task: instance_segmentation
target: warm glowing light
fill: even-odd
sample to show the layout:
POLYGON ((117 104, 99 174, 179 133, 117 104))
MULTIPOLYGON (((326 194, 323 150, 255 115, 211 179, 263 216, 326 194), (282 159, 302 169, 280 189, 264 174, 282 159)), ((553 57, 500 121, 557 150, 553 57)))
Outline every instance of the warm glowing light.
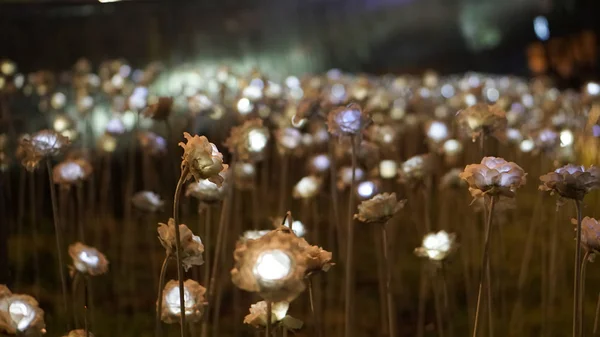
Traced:
POLYGON ((520 150, 525 153, 530 152, 533 150, 535 145, 533 140, 529 139, 524 139, 520 144, 520 150))
POLYGON ((51 99, 51 105, 53 109, 59 110, 63 108, 65 106, 66 102, 66 96, 62 93, 58 92, 54 94, 51 99))
POLYGON ((358 184, 357 191, 359 195, 359 196, 366 199, 372 197, 376 191, 376 186, 373 182, 369 181, 365 181, 358 184))
POLYGON ((255 130, 251 130, 248 134, 248 143, 250 151, 254 152, 258 152, 262 151, 265 147, 267 143, 268 139, 266 134, 263 132, 259 130, 253 129, 255 130))
POLYGON ((240 99, 237 103, 237 109, 240 114, 245 115, 253 111, 254 106, 249 99, 244 97, 240 99))
POLYGON ((90 253, 86 251, 82 251, 79 255, 79 259, 86 264, 91 267, 95 267, 97 266, 99 261, 99 257, 96 255, 90 254, 90 253))
POLYGON ((569 130, 562 130, 560 133, 560 146, 562 147, 566 147, 572 145, 574 141, 574 137, 573 133, 569 130))
POLYGON ((472 94, 468 94, 464 97, 464 101, 467 106, 472 106, 476 104, 477 102, 477 98, 472 94))
POLYGON ((289 255, 280 250, 269 250, 271 251, 266 251, 259 255, 253 270, 254 274, 263 282, 267 282, 277 281, 285 278, 290 274, 292 261, 289 255))
MULTIPOLYGON (((180 315, 181 311, 180 304, 180 299, 179 286, 175 286, 169 290, 165 296, 165 304, 168 309, 172 314, 176 315, 180 315)), ((185 316, 190 315, 193 311, 193 307, 195 303, 193 298, 190 294, 188 289, 184 285, 184 300, 185 316)))
POLYGON ((448 128, 443 122, 436 121, 432 121, 429 125, 427 132, 427 136, 431 139, 436 142, 438 142, 442 141, 447 138, 449 133, 448 128))
POLYGON ((385 179, 390 179, 394 178, 397 174, 397 163, 393 160, 382 160, 379 165, 379 172, 381 177, 385 179))
POLYGON ((71 127, 71 121, 66 117, 62 115, 58 115, 60 116, 57 116, 53 123, 53 127, 55 131, 60 133, 66 130, 71 127))
POLYGON ((425 236, 424 241, 423 239, 422 247, 429 258, 433 260, 443 260, 447 255, 450 250, 452 245, 452 241, 449 235, 445 231, 441 231, 437 233, 431 233, 425 236))
POLYGON ((443 146, 444 152, 448 155, 455 155, 461 152, 462 150, 462 145, 458 140, 454 139, 450 139, 445 142, 443 146))
POLYGON ((13 75, 16 70, 16 66, 14 62, 8 60, 4 60, 0 65, 0 72, 7 76, 9 76, 13 75))
POLYGON ((17 323, 17 328, 19 331, 23 331, 27 329, 35 318, 35 311, 27 304, 21 301, 13 301, 9 306, 8 310, 11 318, 13 322, 17 323))

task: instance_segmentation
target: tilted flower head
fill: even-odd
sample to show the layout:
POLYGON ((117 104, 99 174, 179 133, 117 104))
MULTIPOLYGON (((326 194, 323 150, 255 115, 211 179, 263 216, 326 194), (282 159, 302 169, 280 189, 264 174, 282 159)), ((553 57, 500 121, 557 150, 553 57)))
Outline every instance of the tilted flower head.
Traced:
POLYGON ((211 204, 216 203, 220 201, 224 198, 226 191, 227 177, 222 173, 219 174, 224 178, 224 183, 220 186, 206 179, 201 180, 197 182, 192 182, 188 185, 186 190, 185 195, 189 197, 190 196, 198 199, 198 200, 207 204, 211 204))
POLYGON ((11 294, 7 296, 0 298, 0 332, 6 333, 12 335, 30 335, 37 336, 41 333, 45 333, 44 311, 40 309, 37 301, 33 297, 26 295, 11 294))
POLYGON ((469 185, 469 191, 474 198, 482 197, 486 194, 493 195, 503 195, 509 197, 513 197, 516 189, 522 186, 526 183, 526 174, 522 168, 513 162, 508 162, 502 158, 492 157, 484 157, 480 164, 475 164, 467 165, 464 170, 460 175, 460 178, 466 181, 469 185))
POLYGON ((253 119, 245 122, 241 126, 233 127, 228 138, 225 143, 230 152, 235 154, 238 159, 245 161, 259 161, 263 158, 270 136, 268 128, 264 127, 261 119, 253 119))
MULTIPOLYGON (((271 310, 271 324, 281 324, 285 329, 292 330, 296 330, 302 328, 303 322, 292 317, 286 314, 289 308, 289 302, 283 301, 272 303, 271 310)), ((244 323, 258 328, 267 326, 267 305, 265 301, 261 301, 251 305, 249 309, 249 314, 245 316, 244 323)))
POLYGON ((422 155, 417 155, 410 158, 401 164, 400 173, 400 182, 406 182, 412 184, 421 182, 431 173, 432 169, 431 157, 427 154, 422 155))
POLYGON ((471 134, 473 141, 481 135, 489 135, 497 131, 501 131, 507 126, 506 112, 497 105, 488 105, 484 103, 479 103, 458 112, 457 115, 459 125, 469 134, 471 134))
POLYGON ((335 263, 331 262, 332 258, 332 253, 321 248, 321 247, 314 245, 310 245, 305 239, 301 238, 301 245, 304 250, 306 261, 306 275, 309 276, 320 271, 327 272, 335 263))
POLYGON ((305 288, 304 277, 307 266, 301 240, 296 236, 284 231, 274 230, 255 240, 238 240, 234 254, 234 267, 231 271, 232 281, 237 287, 250 292, 257 292, 263 299, 274 302, 285 301, 293 301, 305 288))
POLYGON ((140 191, 135 194, 132 198, 132 202, 135 207, 139 210, 149 212, 155 212, 163 208, 164 202, 159 195, 153 192, 149 191, 140 191))
POLYGON ((360 104, 352 103, 346 106, 339 107, 329 112, 327 122, 329 132, 337 136, 350 135, 358 135, 365 128, 366 128, 371 121, 370 115, 361 109, 360 104))
POLYGON ((151 118, 155 120, 166 120, 170 115, 172 113, 174 100, 172 97, 159 97, 157 102, 149 106, 143 111, 143 115, 147 117, 151 118))
MULTIPOLYGON (((600 224, 597 219, 591 218, 586 216, 586 217, 582 219, 582 227, 581 244, 583 248, 590 252, 596 253, 600 253, 600 224)), ((577 226, 577 219, 572 219, 571 221, 573 225, 577 226)))
MULTIPOLYGON (((199 236, 195 236, 191 230, 184 224, 179 224, 180 238, 180 244, 182 252, 182 263, 186 271, 194 265, 201 265, 204 263, 202 254, 204 251, 204 247, 199 236)), ((168 256, 176 256, 176 236, 174 219, 170 218, 167 225, 159 222, 158 232, 159 234, 159 239, 162 245, 166 250, 168 256)))
POLYGON ((108 261, 105 256, 95 248, 85 245, 78 241, 77 243, 70 245, 68 250, 73 262, 74 269, 78 272, 95 276, 103 274, 108 271, 108 261))
POLYGON ((83 159, 68 159, 55 166, 53 170, 53 177, 54 183, 68 186, 85 180, 89 177, 92 172, 92 167, 89 162, 83 159))
MULTIPOLYGON (((194 323, 199 321, 202 317, 204 313, 205 301, 204 294, 206 293, 206 289, 194 280, 189 279, 184 282, 184 306, 186 321, 194 323)), ((170 280, 165 286, 163 292, 163 296, 161 312, 161 320, 168 324, 178 323, 180 320, 181 311, 180 302, 180 294, 178 280, 170 280)))
POLYGON ((415 249, 415 254, 421 257, 425 257, 435 261, 440 261, 445 259, 455 248, 455 234, 450 234, 442 230, 436 233, 430 233, 425 236, 421 247, 415 249))
POLYGON ((207 179, 220 187, 224 180, 219 173, 227 171, 228 166, 223 161, 223 156, 214 144, 209 142, 205 136, 192 136, 185 131, 183 136, 187 139, 187 143, 180 142, 179 144, 184 150, 183 159, 181 164, 182 170, 186 168, 189 170, 186 180, 193 176, 198 181, 203 179, 207 179))
POLYGON ((293 197, 297 199, 309 199, 315 197, 318 193, 321 187, 321 183, 322 183, 321 179, 315 176, 306 176, 301 179, 295 186, 293 190, 293 197))
POLYGON ((94 335, 90 332, 88 331, 86 335, 86 330, 82 329, 78 329, 76 330, 72 330, 66 335, 62 337, 94 337, 94 335))
POLYGON ((552 194, 557 193, 563 198, 579 200, 583 200, 586 194, 592 190, 600 188, 600 170, 596 167, 592 166, 587 169, 583 166, 569 164, 544 175, 539 178, 543 183, 539 186, 539 190, 548 191, 552 194))
POLYGON ((354 218, 366 223, 379 223, 383 224, 393 217, 398 211, 404 207, 406 200, 397 201, 396 194, 394 193, 385 193, 381 194, 378 194, 368 200, 362 202, 358 206, 358 214, 354 214, 354 218))

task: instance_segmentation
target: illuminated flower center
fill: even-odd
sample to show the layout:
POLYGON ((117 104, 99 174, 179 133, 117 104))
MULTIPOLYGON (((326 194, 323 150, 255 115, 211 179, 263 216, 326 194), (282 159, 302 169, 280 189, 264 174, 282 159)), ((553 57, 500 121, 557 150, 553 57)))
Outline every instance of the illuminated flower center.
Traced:
POLYGON ((423 246, 429 258, 434 260, 438 260, 443 259, 451 247, 451 241, 449 236, 446 232, 442 231, 441 232, 429 234, 424 238, 423 242, 423 246))
POLYGON ((36 148, 41 151, 48 151, 60 147, 61 145, 56 135, 52 133, 39 133, 33 137, 33 141, 36 148))
POLYGON ((99 261, 99 257, 91 252, 86 251, 82 251, 79 255, 79 258, 82 262, 91 267, 95 267, 97 266, 99 261))
MULTIPOLYGON (((165 297, 166 306, 171 313, 175 315, 180 315, 181 311, 180 304, 180 295, 178 286, 174 286, 174 287, 170 289, 167 293, 165 297)), ((193 313, 193 307, 195 303, 194 298, 190 294, 187 288, 186 289, 184 285, 184 306, 186 315, 193 313)))
POLYGON ((240 114, 245 115, 249 113, 253 110, 254 106, 251 101, 247 98, 241 98, 237 103, 237 109, 240 114))
POLYGON ((573 133, 569 130, 562 130, 560 134, 560 146, 562 147, 566 147, 572 145, 574 141, 574 137, 573 133))
POLYGON ((60 174, 63 179, 70 181, 75 181, 81 179, 85 176, 85 173, 82 167, 78 164, 74 162, 65 162, 64 164, 59 166, 60 174))
POLYGON ((444 152, 448 155, 455 155, 461 152, 462 150, 462 145, 458 140, 452 139, 450 139, 445 142, 443 146, 444 152))
POLYGON ((374 183, 370 181, 364 181, 359 184, 357 190, 358 194, 363 198, 370 198, 374 193, 376 189, 376 187, 374 183))
POLYGON ((295 188, 298 193, 303 197, 309 197, 313 196, 317 193, 318 189, 318 182, 316 178, 314 177, 303 177, 297 184, 295 188))
POLYGON ((438 121, 435 121, 430 124, 428 129, 427 132, 427 136, 431 139, 436 142, 442 141, 448 137, 448 130, 447 126, 443 123, 438 121))
POLYGON ((292 261, 288 254, 280 250, 269 250, 259 255, 253 270, 255 275, 262 281, 270 282, 271 281, 277 281, 285 278, 290 274, 292 261))
POLYGON ((295 220, 297 221, 293 221, 292 224, 291 228, 295 235, 299 237, 303 237, 305 233, 305 229, 303 224, 301 221, 295 220))
POLYGON ((361 111, 357 109, 345 109, 337 114, 335 117, 335 121, 343 132, 350 133, 354 133, 359 131, 361 127, 361 111))
POLYGON ((267 143, 268 139, 264 132, 260 130, 254 129, 255 130, 251 130, 248 134, 248 140, 249 150, 253 152, 258 152, 262 151, 265 147, 267 143))
POLYGON ((35 311, 27 304, 23 302, 19 301, 15 301, 10 304, 8 309, 11 319, 17 324, 17 328, 19 331, 23 331, 27 329, 31 323, 35 318, 35 311))
POLYGON ((394 178, 397 174, 397 165, 395 161, 393 160, 384 160, 380 162, 379 167, 379 172, 381 177, 385 179, 389 179, 394 178))

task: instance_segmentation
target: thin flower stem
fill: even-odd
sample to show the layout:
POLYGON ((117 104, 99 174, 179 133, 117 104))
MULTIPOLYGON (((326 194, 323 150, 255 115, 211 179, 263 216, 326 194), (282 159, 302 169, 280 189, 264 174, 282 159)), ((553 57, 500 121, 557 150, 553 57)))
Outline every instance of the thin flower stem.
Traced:
POLYGON ((285 207, 287 198, 286 197, 287 185, 289 166, 289 156, 283 153, 282 158, 282 166, 280 171, 279 194, 278 214, 283 214, 285 207))
POLYGON ((575 199, 575 203, 577 214, 576 244, 575 251, 575 258, 574 265, 575 263, 574 288, 573 311, 573 337, 581 337, 581 333, 578 328, 579 316, 578 304, 580 296, 580 283, 581 263, 580 265, 581 257, 581 232, 582 216, 581 201, 575 199))
POLYGON ((85 237, 84 222, 83 218, 84 218, 84 205, 83 185, 82 183, 78 183, 76 187, 77 204, 78 212, 78 223, 77 221, 78 229, 78 237, 79 241, 84 242, 85 242, 85 237))
POLYGON ((164 285, 166 270, 170 256, 166 255, 162 265, 159 278, 158 291, 157 301, 156 314, 156 324, 155 337, 161 337, 162 334, 161 317, 162 310, 163 294, 164 285))
POLYGON ((421 270, 418 299, 417 324, 417 337, 424 337, 425 323, 426 299, 428 292, 428 276, 426 270, 426 266, 422 264, 421 270))
POLYGON ((443 309, 444 318, 448 325, 448 336, 452 337, 454 332, 453 321, 450 315, 450 307, 448 291, 448 284, 446 276, 446 268, 445 263, 442 259, 440 269, 441 273, 441 277, 443 297, 443 303, 444 311, 443 309))
POLYGON ((551 330, 554 317, 554 300, 556 292, 557 276, 557 271, 556 264, 558 249, 558 225, 559 213, 557 208, 554 216, 554 220, 551 227, 551 243, 550 252, 549 281, 548 304, 548 320, 549 324, 548 329, 551 330))
POLYGON ((267 300, 266 303, 267 307, 266 309, 267 313, 266 332, 265 336, 267 337, 271 337, 271 329, 272 309, 272 302, 269 300, 267 300))
MULTIPOLYGON (((73 275, 73 281, 71 287, 72 294, 73 308, 77 307, 77 287, 79 283, 79 274, 78 272, 73 275)), ((73 323, 75 328, 79 328, 79 322, 76 310, 74 309, 73 312, 73 323)))
POLYGON ((387 303, 388 327, 389 337, 396 337, 395 329, 394 308, 393 296, 391 288, 391 271, 390 273, 391 266, 388 255, 388 246, 386 228, 386 223, 381 224, 382 246, 381 244, 382 249, 384 262, 385 274, 386 301, 387 303))
POLYGON ((436 326, 438 333, 438 337, 443 337, 445 336, 444 331, 444 327, 442 311, 442 305, 440 302, 439 290, 435 283, 433 282, 432 281, 432 285, 434 297, 435 310, 436 322, 436 326))
POLYGON ((593 329, 593 335, 595 335, 597 334, 599 318, 600 314, 600 292, 598 295, 597 305, 596 308, 594 324, 593 329))
POLYGON ((89 307, 88 300, 88 282, 87 277, 83 276, 84 297, 84 321, 85 337, 89 337, 88 316, 88 305, 89 307))
POLYGON ((33 256, 34 258, 35 284, 35 292, 36 298, 39 298, 39 294, 41 285, 40 274, 40 266, 38 254, 38 247, 39 243, 38 228, 39 225, 37 221, 36 205, 35 188, 36 190, 35 181, 36 181, 35 172, 30 172, 30 184, 29 188, 30 204, 31 209, 30 210, 32 238, 34 250, 33 256))
POLYGON ((318 315, 316 313, 314 304, 313 287, 312 279, 309 276, 307 279, 308 284, 309 296, 310 308, 313 322, 315 330, 315 336, 320 337, 322 336, 321 331, 320 323, 318 319, 318 315))
MULTIPOLYGON (((67 289, 66 280, 64 272, 64 264, 62 252, 61 233, 59 225, 56 191, 53 179, 52 172, 52 165, 50 159, 46 159, 46 163, 49 179, 51 197, 51 201, 53 213, 53 219, 55 232, 55 236, 57 252, 59 267, 59 273, 61 282, 61 286, 63 301, 63 309, 66 318, 68 314, 67 289)), ((67 323, 67 330, 70 331, 69 325, 71 325, 67 323)))
POLYGON ((204 233, 204 267, 203 283, 206 287, 210 279, 210 269, 211 263, 210 265, 211 234, 212 236, 210 223, 211 219, 212 207, 207 205, 205 210, 204 233))
POLYGON ((583 335, 584 315, 584 311, 585 307, 583 303, 585 298, 585 289, 586 269, 587 263, 590 256, 590 251, 586 250, 582 261, 581 262, 580 288, 579 309, 579 330, 581 335, 583 335))
POLYGON ((173 215, 175 226, 177 271, 179 287, 180 303, 180 314, 180 322, 181 328, 180 326, 181 337, 185 337, 186 328, 185 323, 185 300, 184 295, 185 291, 184 287, 182 258, 181 243, 181 239, 179 227, 179 203, 182 186, 189 172, 187 167, 184 167, 176 187, 174 198, 173 211, 173 215))
MULTIPOLYGON (((482 266, 480 272, 480 279, 477 300, 474 323, 473 332, 472 336, 475 337, 477 336, 478 329, 479 317, 481 306, 481 300, 484 280, 487 273, 489 262, 489 242, 491 231, 492 219, 496 201, 496 197, 492 195, 490 202, 489 212, 488 217, 486 222, 485 235, 484 249, 482 261, 482 266)), ((488 301, 492 300, 491 299, 488 291, 488 301)))
POLYGON ((346 263, 345 294, 345 337, 353 337, 352 309, 354 298, 354 279, 353 264, 354 228, 353 223, 354 201, 354 197, 356 181, 355 172, 357 164, 355 139, 353 135, 350 138, 352 150, 352 173, 351 186, 349 192, 347 227, 347 240, 346 263))

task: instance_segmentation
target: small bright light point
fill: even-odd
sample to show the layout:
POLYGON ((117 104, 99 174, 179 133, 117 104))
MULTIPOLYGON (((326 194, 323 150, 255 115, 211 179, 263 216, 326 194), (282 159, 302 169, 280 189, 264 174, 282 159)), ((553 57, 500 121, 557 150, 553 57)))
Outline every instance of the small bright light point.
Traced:
POLYGON ((381 177, 385 179, 390 179, 394 178, 397 174, 397 163, 393 160, 382 160, 379 165, 379 172, 381 177))
POLYGON ((446 84, 441 87, 441 93, 444 98, 450 98, 454 96, 455 95, 455 91, 454 87, 450 84, 446 84))
POLYGON ((361 182, 358 186, 357 191, 360 197, 365 198, 370 198, 374 193, 376 189, 376 187, 374 183, 370 181, 363 181, 365 182, 361 182))
POLYGON ((67 117, 62 116, 58 116, 54 121, 53 126, 54 130, 59 133, 65 131, 70 126, 70 122, 67 117))
POLYGON ((97 266, 99 261, 99 257, 95 255, 89 254, 88 252, 84 251, 82 251, 79 255, 79 259, 89 266, 95 267, 97 266))
POLYGON ((54 94, 51 99, 51 107, 57 110, 61 109, 65 106, 66 102, 66 97, 63 93, 59 92, 58 92, 54 94))
POLYGON ((431 139, 436 142, 440 142, 448 137, 448 129, 446 125, 442 122, 436 121, 432 121, 429 125, 427 132, 427 136, 431 139))
POLYGON ((290 274, 292 261, 288 254, 280 250, 272 250, 261 253, 258 258, 253 270, 254 274, 260 278, 264 282, 275 281, 283 279, 290 274))
POLYGON ((520 149, 521 151, 526 153, 531 152, 534 148, 534 144, 533 140, 529 139, 524 139, 520 144, 520 149))
POLYGON ((249 113, 253 110, 254 106, 253 105, 250 101, 249 99, 244 97, 239 100, 237 104, 237 109, 240 114, 245 115, 249 113))
POLYGON ((536 35, 541 41, 545 41, 549 39, 550 35, 550 33, 548 21, 545 16, 538 16, 533 20, 533 25, 534 31, 536 35))
POLYGON ((500 95, 498 90, 495 88, 488 88, 486 91, 486 95, 487 99, 491 102, 496 102, 499 98, 500 95))
POLYGON ((262 132, 258 130, 251 130, 248 134, 248 141, 249 147, 252 152, 258 152, 262 151, 265 147, 267 143, 267 136, 262 132))
POLYGON ((294 76, 290 76, 286 78, 285 82, 287 87, 291 89, 292 88, 296 88, 300 87, 300 82, 298 78, 294 76))
POLYGON ((330 161, 328 155, 322 154, 314 157, 313 156, 312 162, 312 166, 319 172, 324 172, 329 169, 330 165, 330 161))
POLYGON ((589 82, 586 86, 586 89, 589 95, 593 95, 594 96, 600 94, 600 85, 597 83, 593 82, 589 82))
POLYGON ((574 137, 573 133, 569 130, 562 130, 560 134, 560 146, 562 147, 566 147, 572 145, 574 141, 574 137))
POLYGON ((462 145, 458 140, 454 139, 450 139, 445 142, 443 146, 444 152, 448 155, 455 155, 461 152, 462 150, 462 145))
MULTIPOLYGON (((262 87, 260 87, 256 85, 251 85, 243 89, 242 94, 244 97, 252 101, 256 101, 261 99, 263 94, 262 93, 262 87)), ((262 85, 262 80, 261 83, 262 85)))
POLYGON ((338 83, 339 84, 334 84, 331 89, 331 97, 335 99, 336 100, 341 100, 345 97, 346 91, 343 85, 338 83))
POLYGON ((115 74, 111 79, 111 83, 115 88, 120 89, 123 87, 124 83, 124 79, 121 75, 117 74, 115 74))
POLYGON ((473 94, 467 94, 464 98, 465 104, 468 106, 472 106, 476 104, 477 103, 477 99, 476 98, 473 94))

